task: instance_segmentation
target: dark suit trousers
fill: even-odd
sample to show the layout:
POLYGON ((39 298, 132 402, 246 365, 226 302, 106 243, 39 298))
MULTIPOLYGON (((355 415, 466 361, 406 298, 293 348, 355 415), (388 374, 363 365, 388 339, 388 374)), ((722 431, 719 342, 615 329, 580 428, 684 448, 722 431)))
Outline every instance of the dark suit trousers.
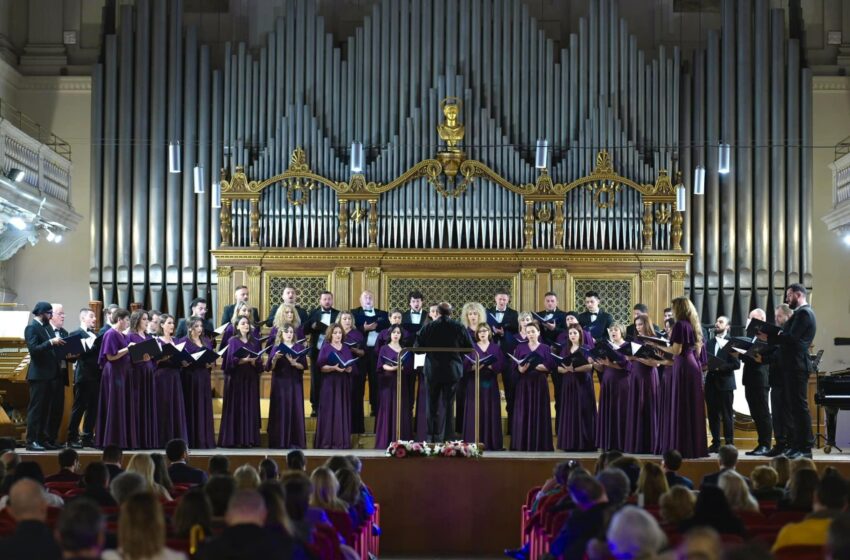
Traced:
POLYGON ((791 416, 789 408, 785 401, 785 396, 786 388, 782 385, 772 385, 770 391, 770 397, 772 413, 772 426, 777 447, 782 448, 790 447, 791 443, 789 439, 790 435, 791 416))
POLYGON ((47 429, 48 417, 50 410, 50 391, 53 380, 28 380, 29 390, 29 401, 27 417, 27 443, 41 442, 45 430, 47 429))
POLYGON ((65 390, 64 377, 68 377, 67 369, 60 369, 60 376, 53 380, 50 387, 50 403, 47 423, 45 440, 54 443, 59 440, 59 432, 64 412, 65 390))
POLYGON ((455 440, 454 421, 454 403, 458 382, 436 382, 431 378, 428 382, 428 425, 429 439, 433 442, 440 442, 455 440))
POLYGON ((758 436, 758 446, 771 447, 772 433, 771 416, 768 403, 770 388, 761 386, 745 386, 745 396, 750 410, 750 414, 755 424, 758 436))
POLYGON ((82 434, 84 439, 89 440, 93 439, 93 433, 98 411, 98 404, 100 384, 98 380, 86 379, 75 382, 74 387, 74 399, 68 429, 68 441, 77 441, 80 435, 79 428, 81 421, 83 422, 83 429, 82 434))
POLYGON ((790 414, 790 430, 788 438, 788 443, 793 449, 808 450, 813 446, 813 435, 811 427, 811 417, 807 402, 808 380, 808 372, 788 368, 783 371, 786 392, 785 397, 785 402, 790 414))
POLYGON ((314 348, 311 352, 310 369, 310 376, 311 384, 309 397, 312 409, 314 413, 318 412, 322 379, 323 375, 318 369, 316 364, 319 351, 314 348))
POLYGON ((360 395, 361 399, 364 398, 365 388, 365 383, 368 382, 369 388, 369 399, 372 415, 376 416, 379 402, 379 389, 377 379, 377 355, 374 347, 366 347, 364 359, 367 367, 367 374, 364 378, 364 385, 363 390, 360 395))
POLYGON ((719 390, 711 383, 707 383, 705 389, 705 396, 709 426, 712 437, 712 444, 720 443, 720 426, 722 421, 723 427, 723 438, 725 444, 734 444, 734 430, 732 406, 733 406, 733 391, 723 391, 719 390))

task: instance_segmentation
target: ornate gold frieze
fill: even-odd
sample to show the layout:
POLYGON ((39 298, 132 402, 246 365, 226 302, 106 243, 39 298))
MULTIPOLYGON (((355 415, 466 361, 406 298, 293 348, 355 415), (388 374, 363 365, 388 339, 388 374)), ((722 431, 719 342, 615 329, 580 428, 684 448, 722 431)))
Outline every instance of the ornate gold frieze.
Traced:
POLYGON ((247 273, 250 278, 254 278, 258 277, 262 274, 262 270, 263 270, 261 266, 249 266, 247 269, 247 273))
POLYGON ((655 270, 651 270, 645 269, 647 270, 641 270, 640 273, 641 280, 646 281, 653 281, 656 279, 657 273, 655 270))
POLYGON ((671 275, 673 280, 682 281, 686 279, 687 274, 685 270, 672 270, 671 275))
POLYGON ((336 278, 342 279, 346 279, 350 277, 351 273, 351 267, 338 267, 334 269, 334 274, 336 278))
POLYGON ((382 271, 380 267, 364 267, 364 273, 367 278, 371 279, 380 277, 382 271))
POLYGON ((564 269, 552 269, 551 271, 551 275, 553 280, 565 280, 566 278, 566 270, 564 269))
POLYGON ((224 278, 228 278, 231 276, 233 269, 231 266, 218 266, 216 270, 218 279, 224 278))

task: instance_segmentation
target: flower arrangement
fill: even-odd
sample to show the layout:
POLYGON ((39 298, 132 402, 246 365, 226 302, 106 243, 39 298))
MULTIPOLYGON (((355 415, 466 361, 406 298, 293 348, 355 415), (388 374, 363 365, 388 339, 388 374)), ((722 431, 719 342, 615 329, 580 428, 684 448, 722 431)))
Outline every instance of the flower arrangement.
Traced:
POLYGON ((477 444, 460 441, 455 441, 440 443, 431 443, 400 440, 391 443, 387 449, 385 454, 389 457, 403 458, 410 457, 426 457, 430 456, 443 457, 478 458, 483 455, 483 448, 477 444))

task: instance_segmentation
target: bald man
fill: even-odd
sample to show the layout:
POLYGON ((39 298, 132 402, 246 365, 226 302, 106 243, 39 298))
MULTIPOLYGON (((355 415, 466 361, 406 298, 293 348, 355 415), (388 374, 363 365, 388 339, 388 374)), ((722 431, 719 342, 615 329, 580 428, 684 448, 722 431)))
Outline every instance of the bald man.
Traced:
POLYGON ((62 558, 61 550, 54 538, 51 530, 46 524, 48 504, 45 498, 43 487, 37 482, 28 478, 24 478, 13 484, 10 490, 8 506, 11 514, 16 522, 15 532, 7 538, 0 540, 0 556, 6 560, 55 559, 62 558))
POLYGON ((256 490, 240 490, 235 493, 229 503, 225 518, 227 527, 219 536, 205 540, 196 558, 204 560, 233 560, 263 558, 291 558, 293 554, 293 541, 282 533, 275 533, 265 529, 267 511, 262 497, 256 490))
POLYGON ((356 328, 362 333, 366 342, 365 351, 366 375, 360 374, 358 379, 353 380, 352 433, 361 433, 365 431, 364 422, 363 401, 365 393, 365 382, 369 382, 369 399, 372 417, 376 415, 379 399, 378 400, 379 390, 377 382, 377 354, 376 350, 379 333, 390 326, 388 312, 375 307, 374 294, 368 290, 364 290, 360 296, 360 306, 351 310, 355 323, 356 328))

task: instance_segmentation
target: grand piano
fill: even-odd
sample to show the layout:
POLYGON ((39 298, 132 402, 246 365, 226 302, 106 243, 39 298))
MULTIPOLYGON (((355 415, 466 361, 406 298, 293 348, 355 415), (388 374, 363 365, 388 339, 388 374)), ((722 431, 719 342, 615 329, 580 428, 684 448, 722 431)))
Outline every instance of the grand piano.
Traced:
POLYGON ((0 306, 0 437, 13 437, 20 440, 25 430, 26 412, 29 399, 29 394, 26 379, 30 358, 23 335, 25 327, 29 320, 29 312, 12 304, 0 306))

